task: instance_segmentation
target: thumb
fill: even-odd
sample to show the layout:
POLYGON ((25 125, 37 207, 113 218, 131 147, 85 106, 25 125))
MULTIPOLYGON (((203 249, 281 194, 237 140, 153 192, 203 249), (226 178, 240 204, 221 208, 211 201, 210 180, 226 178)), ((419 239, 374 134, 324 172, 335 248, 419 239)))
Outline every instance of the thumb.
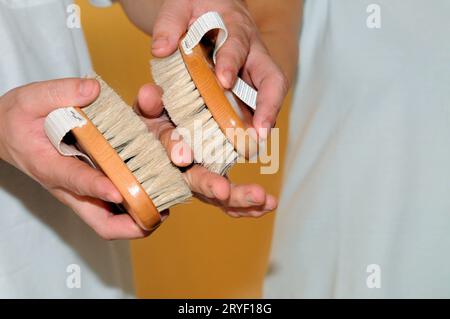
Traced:
POLYGON ((154 25, 153 33, 152 54, 156 57, 165 57, 173 53, 176 49, 181 36, 187 31, 192 15, 192 5, 190 0, 166 0, 163 4, 154 25))
POLYGON ((68 78, 64 79, 52 80, 50 81, 36 82, 20 88, 18 93, 21 97, 21 102, 27 111, 37 116, 45 116, 55 109, 62 107, 75 106, 85 106, 93 102, 97 97, 100 90, 99 83, 94 79, 68 78))

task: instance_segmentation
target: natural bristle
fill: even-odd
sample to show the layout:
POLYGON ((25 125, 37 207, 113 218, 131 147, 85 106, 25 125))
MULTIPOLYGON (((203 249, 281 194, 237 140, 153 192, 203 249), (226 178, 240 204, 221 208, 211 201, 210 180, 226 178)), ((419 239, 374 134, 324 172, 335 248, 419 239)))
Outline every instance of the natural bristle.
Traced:
POLYGON ((163 99, 164 105, 167 110, 172 121, 180 128, 187 129, 189 136, 186 136, 185 130, 180 130, 180 134, 185 137, 185 140, 190 141, 194 154, 194 158, 196 162, 201 164, 211 171, 224 175, 236 161, 239 156, 232 145, 223 133, 205 104, 188 71, 181 54, 178 49, 174 54, 167 58, 152 60, 152 72, 155 82, 164 90, 163 99), (201 145, 196 142, 196 136, 202 136, 201 145))
POLYGON ((101 78, 97 77, 101 87, 101 93, 95 102, 83 109, 84 112, 118 154, 152 200, 159 212, 184 201, 191 197, 191 192, 177 168, 171 163, 163 146, 153 134, 149 132, 145 124, 139 117, 101 78))

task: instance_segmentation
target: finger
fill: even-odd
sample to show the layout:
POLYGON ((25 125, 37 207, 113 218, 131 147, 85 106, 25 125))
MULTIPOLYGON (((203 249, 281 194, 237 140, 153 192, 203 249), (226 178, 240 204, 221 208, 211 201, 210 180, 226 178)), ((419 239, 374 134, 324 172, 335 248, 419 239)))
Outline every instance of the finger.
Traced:
POLYGON ((225 43, 217 53, 216 70, 217 77, 225 89, 231 89, 234 85, 239 72, 245 63, 249 52, 250 44, 250 33, 240 26, 233 23, 231 23, 229 27, 229 37, 225 43))
POLYGON ((231 216, 235 218, 237 214, 240 217, 260 217, 276 209, 277 205, 277 201, 275 197, 271 195, 267 194, 266 196, 265 203, 262 205, 251 206, 245 207, 229 207, 225 209, 226 213, 231 216))
POLYGON ((225 211, 229 216, 236 217, 236 215, 239 217, 247 217, 258 218, 268 213, 268 212, 262 210, 258 210, 253 208, 231 208, 225 211))
POLYGON ((266 201, 266 193, 264 189, 259 185, 255 184, 249 185, 232 185, 231 190, 231 194, 226 204, 227 207, 242 208, 246 208, 263 206, 266 201))
MULTIPOLYGON (((126 214, 120 214, 118 215, 110 214, 104 217, 104 222, 100 218, 94 222, 96 222, 94 230, 103 238, 107 240, 134 239, 144 238, 150 234, 150 232, 144 230, 139 227, 130 215, 126 214)), ((92 216, 87 217, 92 219, 92 216)), ((83 215, 86 216, 87 214, 83 215)))
POLYGON ((210 199, 216 199, 220 201, 225 201, 229 198, 230 194, 231 188, 230 182, 224 177, 209 171, 205 168, 199 165, 195 165, 187 171, 184 175, 187 182, 192 192, 201 196, 204 196, 210 199))
POLYGON ((288 83, 286 78, 279 67, 275 64, 267 53, 255 49, 254 55, 252 58, 252 63, 247 64, 246 68, 254 84, 258 88, 257 106, 254 115, 253 124, 262 138, 266 139, 270 129, 274 126, 276 119, 288 90, 288 83), (266 67, 261 68, 262 64, 266 67))
POLYGON ((279 75, 274 73, 274 74, 269 75, 262 81, 258 91, 257 106, 254 114, 253 125, 262 139, 267 139, 269 133, 272 127, 275 125, 276 119, 283 103, 285 97, 287 93, 287 89, 283 82, 283 78, 279 75))
POLYGON ((19 94, 21 103, 26 109, 26 111, 36 115, 37 116, 46 116, 52 111, 57 108, 71 106, 85 106, 93 102, 99 94, 100 90, 99 83, 94 79, 67 78, 63 79, 32 83, 17 90, 17 94, 19 94))
POLYGON ((78 159, 58 156, 47 161, 47 165, 53 168, 49 171, 48 182, 49 184, 56 188, 63 188, 80 196, 87 196, 114 203, 121 203, 123 199, 120 193, 110 180, 101 172, 91 167, 78 159))
POLYGON ((181 36, 185 33, 188 28, 192 13, 192 1, 188 0, 166 0, 162 5, 154 26, 153 33, 152 54, 156 57, 166 57, 175 51, 181 36))
POLYGON ((235 212, 230 210, 225 210, 226 214, 234 218, 239 218, 243 216, 238 212, 235 212))
POLYGON ((189 146, 184 142, 182 137, 177 132, 167 116, 161 114, 163 110, 163 106, 161 98, 162 92, 161 88, 158 86, 150 84, 145 84, 139 91, 137 100, 134 106, 137 113, 141 115, 149 130, 158 137, 164 146, 172 161, 176 165, 180 167, 185 167, 189 165, 193 162, 193 153, 189 146))
POLYGON ((162 98, 162 89, 158 86, 151 84, 146 84, 140 88, 135 106, 136 112, 146 118, 155 118, 162 114, 163 109, 162 98))
POLYGON ((133 239, 142 238, 148 236, 149 232, 142 230, 128 214, 114 215, 111 211, 109 205, 103 202, 74 194, 69 192, 62 191, 58 191, 55 195, 67 205, 72 208, 81 219, 89 226, 102 238, 106 240, 127 239, 133 239))
POLYGON ((266 211, 274 211, 278 206, 278 200, 272 195, 268 194, 266 197, 266 203, 263 208, 266 211))
POLYGON ((171 127, 167 127, 160 132, 159 137, 161 142, 166 149, 172 162, 179 167, 186 167, 192 164, 194 159, 192 150, 187 143, 184 142, 183 137, 179 134, 175 128, 171 127))

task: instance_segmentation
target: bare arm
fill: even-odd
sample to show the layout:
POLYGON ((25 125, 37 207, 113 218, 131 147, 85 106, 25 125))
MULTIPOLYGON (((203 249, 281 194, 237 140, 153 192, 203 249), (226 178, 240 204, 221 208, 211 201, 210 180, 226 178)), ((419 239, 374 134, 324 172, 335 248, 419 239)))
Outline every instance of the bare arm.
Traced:
POLYGON ((153 27, 157 18, 159 12, 164 0, 119 0, 120 3, 124 11, 132 23, 147 34, 152 35, 153 31, 153 27))
POLYGON ((285 0, 281 1, 265 0, 246 0, 249 9, 259 29, 264 42, 268 48, 273 58, 280 66, 291 84, 295 76, 298 59, 298 41, 301 29, 303 8, 304 0, 285 0))

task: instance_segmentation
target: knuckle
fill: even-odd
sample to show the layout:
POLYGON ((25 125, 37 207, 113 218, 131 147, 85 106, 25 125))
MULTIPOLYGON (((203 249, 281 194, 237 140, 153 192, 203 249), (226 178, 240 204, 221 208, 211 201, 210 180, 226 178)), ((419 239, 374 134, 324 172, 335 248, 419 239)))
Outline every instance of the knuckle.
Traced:
POLYGON ((245 61, 248 52, 247 51, 245 47, 240 40, 239 40, 235 38, 229 38, 229 43, 225 46, 219 51, 221 59, 224 60, 229 60, 233 62, 233 63, 238 65, 229 66, 234 68, 236 67, 240 68, 245 61))
POLYGON ((280 89, 282 94, 285 95, 288 91, 290 87, 290 84, 288 78, 280 69, 273 74, 273 82, 277 84, 280 89))
POLYGON ((233 60, 235 55, 234 49, 233 49, 231 44, 229 43, 227 43, 227 45, 222 47, 218 53, 217 56, 218 61, 221 61, 217 63, 219 63, 228 60, 233 60))
POLYGON ((274 71, 274 76, 273 74, 275 80, 279 83, 284 85, 285 83, 286 85, 287 79, 285 75, 284 75, 282 71, 278 69, 275 73, 274 71))
POLYGON ((49 101, 52 105, 60 106, 64 106, 62 105, 63 100, 62 96, 61 83, 58 81, 49 81, 46 85, 46 89, 49 101))
POLYGON ((88 174, 87 173, 85 178, 82 179, 85 181, 89 181, 89 179, 92 181, 88 182, 89 189, 91 194, 100 193, 102 190, 103 181, 104 175, 98 174, 96 174, 101 172, 95 172, 94 175, 88 176, 88 174))
POLYGON ((26 100, 26 92, 24 88, 22 87, 20 88, 19 88, 10 92, 11 96, 12 106, 13 104, 15 108, 16 107, 23 110, 26 110, 28 104, 26 100))
POLYGON ((41 170, 32 166, 28 168, 28 170, 29 174, 41 185, 45 187, 52 188, 58 188, 58 185, 55 184, 48 173, 41 170))
MULTIPOLYGON (((32 161, 28 163, 27 167, 28 173, 41 183, 51 186, 51 180, 49 172, 43 168, 46 167, 39 161, 32 161)), ((35 155, 37 158, 41 158, 40 152, 36 151, 35 155)))
POLYGON ((66 187, 73 191, 79 195, 84 195, 79 188, 76 182, 77 182, 77 174, 69 173, 70 174, 66 174, 63 178, 65 179, 65 183, 66 187))
POLYGON ((237 10, 233 10, 227 14, 227 19, 230 23, 235 24, 246 24, 248 19, 246 15, 241 12, 243 11, 237 10))
POLYGON ((288 79, 287 76, 285 76, 280 70, 280 79, 279 79, 283 90, 284 92, 282 93, 286 93, 289 89, 290 85, 290 83, 288 79))
POLYGON ((33 162, 29 164, 27 169, 29 173, 30 174, 37 180, 44 183, 48 182, 48 178, 47 174, 44 173, 37 164, 33 162))
POLYGON ((247 39, 241 36, 235 36, 237 37, 230 38, 230 43, 233 44, 238 55, 244 57, 248 54, 249 48, 247 39))
POLYGON ((230 32, 230 36, 228 40, 228 42, 235 42, 235 44, 239 45, 247 50, 249 49, 251 36, 250 36, 248 31, 249 27, 245 25, 239 25, 238 27, 232 28, 230 32))
POLYGON ((172 26, 178 24, 179 18, 170 10, 162 10, 159 14, 157 21, 155 25, 155 33, 161 33, 167 30, 168 30, 168 25, 172 26))
POLYGON ((227 14, 225 18, 225 22, 229 25, 231 29, 237 31, 234 33, 237 33, 248 37, 255 33, 256 27, 251 17, 245 12, 241 10, 234 10, 227 14))

